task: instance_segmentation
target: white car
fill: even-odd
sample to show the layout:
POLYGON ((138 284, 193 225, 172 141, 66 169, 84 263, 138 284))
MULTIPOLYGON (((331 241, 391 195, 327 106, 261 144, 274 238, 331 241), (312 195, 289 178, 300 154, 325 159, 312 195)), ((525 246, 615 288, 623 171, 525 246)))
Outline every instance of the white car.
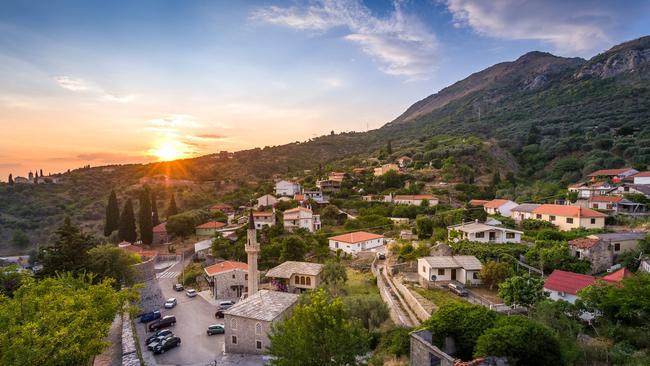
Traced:
POLYGON ((164 305, 165 308, 169 309, 174 308, 177 304, 177 299, 175 298, 170 298, 168 299, 167 299, 164 305))
POLYGON ((189 297, 193 297, 197 296, 197 291, 194 289, 189 289, 186 291, 186 295, 189 297))

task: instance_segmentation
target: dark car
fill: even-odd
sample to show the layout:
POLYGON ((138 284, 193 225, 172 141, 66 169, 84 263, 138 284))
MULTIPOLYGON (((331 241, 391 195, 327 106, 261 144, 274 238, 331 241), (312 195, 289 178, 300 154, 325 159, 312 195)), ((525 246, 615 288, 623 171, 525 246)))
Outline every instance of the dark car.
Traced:
POLYGON ((158 345, 162 343, 165 339, 170 338, 174 336, 173 334, 169 334, 169 335, 159 337, 153 340, 152 342, 148 343, 147 344, 147 348, 151 351, 158 345))
POLYGON ((447 287, 451 290, 450 291, 462 297, 464 297, 468 296, 469 293, 468 292, 462 285, 453 283, 449 283, 447 287))
POLYGON ((153 348, 153 353, 155 354, 159 354, 163 353, 168 350, 180 345, 181 344, 181 340, 179 337, 173 336, 172 337, 166 338, 163 340, 153 348))
POLYGON ((218 310, 217 312, 216 310, 215 317, 218 319, 223 319, 225 316, 223 311, 222 310, 218 310))
POLYGON ((161 318, 161 312, 158 310, 153 311, 148 313, 146 313, 140 316, 140 322, 142 323, 146 323, 161 318))
POLYGON ((149 325, 149 331, 156 331, 162 328, 175 325, 176 321, 176 319, 174 315, 166 315, 161 319, 157 321, 150 324, 149 325))
POLYGON ((180 291, 179 292, 184 290, 184 286, 181 284, 178 283, 173 285, 173 289, 176 291, 180 291))
POLYGON ((220 334, 224 334, 225 332, 225 330, 224 325, 220 324, 213 324, 215 325, 210 325, 207 329, 207 335, 220 334))
POLYGON ((151 336, 147 338, 145 344, 149 344, 155 340, 158 340, 160 336, 161 337, 165 337, 169 335, 172 335, 172 331, 168 329, 163 329, 158 331, 151 336))

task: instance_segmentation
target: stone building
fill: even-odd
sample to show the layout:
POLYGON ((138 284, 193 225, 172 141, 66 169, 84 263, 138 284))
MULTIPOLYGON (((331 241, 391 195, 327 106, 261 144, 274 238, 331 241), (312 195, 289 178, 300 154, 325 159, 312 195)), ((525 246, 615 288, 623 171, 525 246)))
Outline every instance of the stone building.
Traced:
POLYGON ((214 264, 208 267, 204 268, 205 275, 211 290, 213 298, 219 300, 236 300, 240 299, 242 295, 248 291, 247 282, 248 284, 248 266, 246 263, 233 261, 225 261, 214 264))
POLYGON ((617 260, 618 255, 627 251, 636 249, 639 240, 647 234, 642 232, 620 232, 618 233, 603 233, 590 235, 583 238, 579 238, 569 241, 569 248, 571 255, 578 258, 587 260, 591 262, 591 273, 597 273, 604 272, 614 264, 617 260))
POLYGON ((302 292, 308 290, 314 289, 320 285, 320 276, 322 269, 322 264, 316 263, 292 261, 287 261, 271 269, 266 273, 266 277, 271 279, 271 282, 275 285, 278 290, 287 292, 296 293, 302 292))

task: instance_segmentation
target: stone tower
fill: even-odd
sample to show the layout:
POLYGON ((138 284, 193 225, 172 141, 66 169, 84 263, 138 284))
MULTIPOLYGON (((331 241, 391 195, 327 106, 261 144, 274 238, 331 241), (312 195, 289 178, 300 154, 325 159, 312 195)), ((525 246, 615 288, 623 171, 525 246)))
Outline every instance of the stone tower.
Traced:
POLYGON ((252 210, 251 209, 249 217, 247 233, 247 242, 244 250, 247 252, 248 274, 248 297, 254 295, 258 290, 258 282, 259 278, 257 265, 258 255, 260 248, 259 244, 257 243, 256 232, 252 210))

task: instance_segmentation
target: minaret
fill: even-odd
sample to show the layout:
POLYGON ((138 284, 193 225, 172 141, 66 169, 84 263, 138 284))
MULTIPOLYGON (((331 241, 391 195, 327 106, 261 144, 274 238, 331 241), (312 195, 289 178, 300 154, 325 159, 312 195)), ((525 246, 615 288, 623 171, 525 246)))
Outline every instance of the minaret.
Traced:
POLYGON ((251 209, 249 217, 247 233, 247 242, 244 250, 247 252, 248 274, 248 297, 250 297, 258 291, 258 284, 259 278, 257 265, 258 255, 260 248, 259 244, 257 243, 256 232, 252 209, 251 209))

